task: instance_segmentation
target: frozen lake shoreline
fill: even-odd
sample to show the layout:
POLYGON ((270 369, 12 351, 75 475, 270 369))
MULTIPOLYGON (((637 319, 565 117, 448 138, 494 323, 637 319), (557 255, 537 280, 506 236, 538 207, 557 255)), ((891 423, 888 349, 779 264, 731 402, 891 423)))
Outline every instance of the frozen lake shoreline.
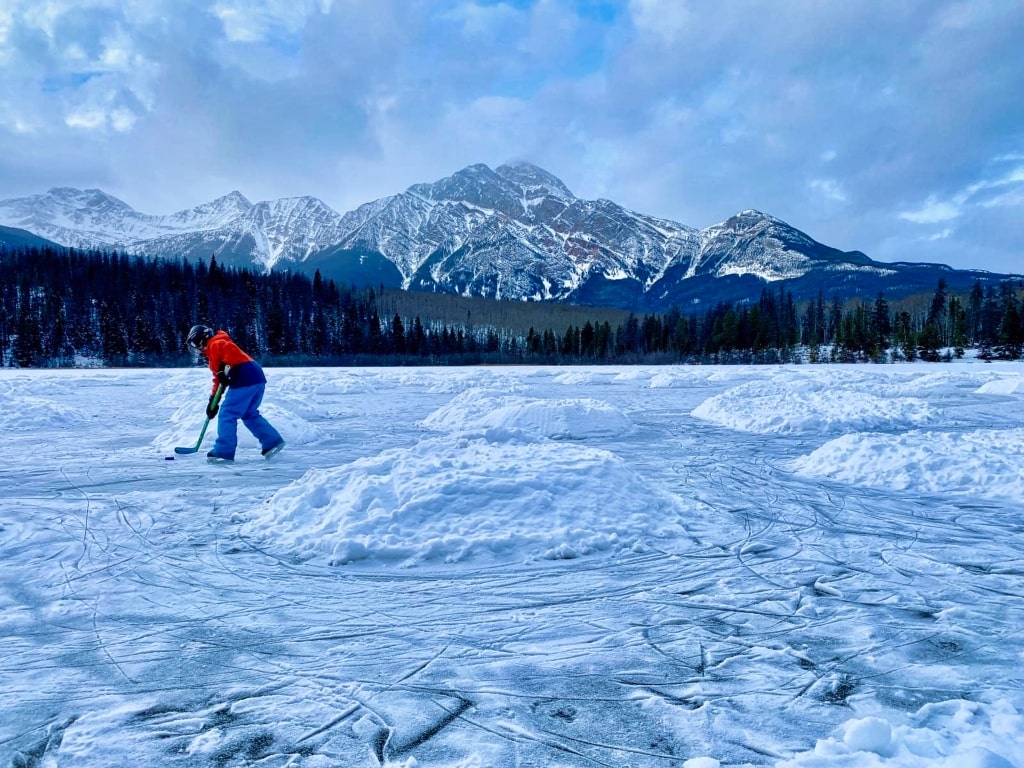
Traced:
POLYGON ((338 369, 269 369, 265 413, 290 443, 274 462, 263 462, 252 438, 242 440, 234 467, 209 467, 200 456, 164 458, 199 435, 209 378, 201 371, 0 371, 0 423, 4 431, 0 511, 0 625, 8 650, 0 662, 0 764, 59 765, 449 766, 584 765, 984 766, 1024 765, 1024 519, 1023 364, 878 366, 338 369))

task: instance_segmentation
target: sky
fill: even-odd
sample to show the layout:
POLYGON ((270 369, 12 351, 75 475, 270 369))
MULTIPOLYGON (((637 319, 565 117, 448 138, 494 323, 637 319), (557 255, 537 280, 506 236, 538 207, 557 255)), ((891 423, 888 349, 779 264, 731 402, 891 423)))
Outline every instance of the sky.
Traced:
POLYGON ((143 213, 169 214, 238 190, 254 202, 303 195, 317 196, 340 213, 478 163, 534 162, 560 178, 581 199, 607 198, 635 211, 705 228, 749 207, 773 214, 828 245, 886 261, 929 261, 1002 272, 1024 270, 1024 6, 1018 0, 817 2, 813 0, 735 0, 726 4, 664 0, 0 0, 0 199, 41 193, 54 186, 104 189, 143 213))

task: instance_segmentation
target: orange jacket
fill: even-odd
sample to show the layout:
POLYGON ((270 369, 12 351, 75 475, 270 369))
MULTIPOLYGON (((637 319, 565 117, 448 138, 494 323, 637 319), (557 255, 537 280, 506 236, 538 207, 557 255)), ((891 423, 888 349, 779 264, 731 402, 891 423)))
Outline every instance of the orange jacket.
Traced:
POLYGON ((226 370, 226 366, 231 368, 229 372, 232 384, 237 386, 265 381, 258 366, 252 358, 238 347, 231 339, 225 331, 219 330, 206 344, 203 351, 208 360, 209 367, 213 373, 213 382, 212 393, 216 392, 218 385, 217 373, 226 370), (247 366, 240 371, 237 369, 247 363, 252 363, 256 370, 260 372, 258 376, 253 376, 257 371, 246 371, 247 366), (244 372, 249 374, 242 381, 238 374, 244 372))

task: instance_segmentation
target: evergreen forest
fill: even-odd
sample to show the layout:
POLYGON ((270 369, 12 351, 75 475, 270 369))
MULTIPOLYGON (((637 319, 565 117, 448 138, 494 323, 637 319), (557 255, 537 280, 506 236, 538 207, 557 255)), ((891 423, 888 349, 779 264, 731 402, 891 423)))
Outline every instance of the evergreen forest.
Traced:
POLYGON ((224 329, 252 356, 270 365, 555 364, 635 363, 884 362, 899 360, 949 360, 972 347, 984 358, 1019 359, 1024 348, 1023 287, 1017 280, 973 289, 965 296, 951 294, 941 279, 932 295, 891 302, 881 295, 872 301, 845 302, 823 295, 798 304, 784 286, 764 290, 758 300, 642 315, 614 309, 478 299, 349 286, 296 272, 261 273, 219 265, 215 258, 199 263, 75 249, 0 246, 0 364, 4 367, 137 366, 184 367, 195 362, 183 343, 189 327, 197 322, 224 329))

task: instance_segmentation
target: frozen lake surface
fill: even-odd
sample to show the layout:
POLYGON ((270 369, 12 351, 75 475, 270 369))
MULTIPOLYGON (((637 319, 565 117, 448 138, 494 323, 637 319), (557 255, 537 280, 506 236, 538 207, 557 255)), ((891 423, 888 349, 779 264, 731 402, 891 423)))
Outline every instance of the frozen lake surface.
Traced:
POLYGON ((1024 365, 969 362, 950 365, 574 368, 271 369, 263 412, 288 440, 286 451, 267 463, 245 429, 234 466, 206 465, 214 424, 199 455, 166 458, 198 437, 209 387, 206 370, 0 371, 0 638, 0 766, 401 766, 405 768, 493 766, 943 766, 950 768, 1022 768, 1024 761, 1024 365))

